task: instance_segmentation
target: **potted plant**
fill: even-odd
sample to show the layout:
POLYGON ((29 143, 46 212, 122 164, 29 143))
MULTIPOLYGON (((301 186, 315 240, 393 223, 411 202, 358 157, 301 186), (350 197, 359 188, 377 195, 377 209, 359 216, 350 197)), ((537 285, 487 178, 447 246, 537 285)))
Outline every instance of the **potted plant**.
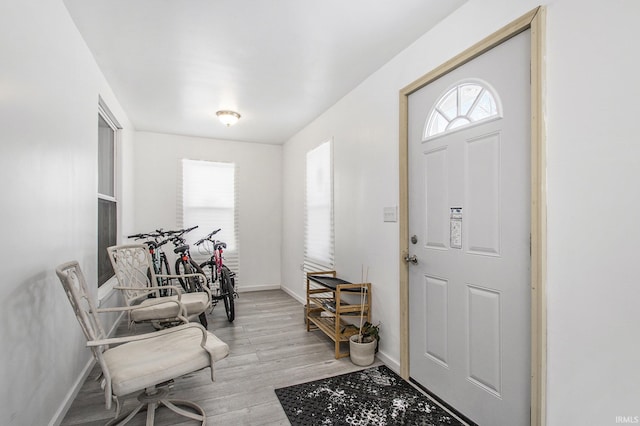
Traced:
POLYGON ((353 363, 360 366, 368 366, 374 362, 375 354, 377 352, 379 339, 379 322, 376 326, 369 322, 365 322, 359 329, 358 333, 351 336, 349 341, 350 349, 350 358, 353 363))

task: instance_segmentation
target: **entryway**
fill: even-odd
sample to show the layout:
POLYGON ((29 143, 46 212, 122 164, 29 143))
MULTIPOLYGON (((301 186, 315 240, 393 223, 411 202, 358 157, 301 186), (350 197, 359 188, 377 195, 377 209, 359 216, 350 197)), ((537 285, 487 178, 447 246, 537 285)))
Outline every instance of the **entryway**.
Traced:
POLYGON ((544 411, 541 378, 544 371, 543 295, 544 239, 543 133, 540 96, 541 84, 542 9, 536 9, 401 91, 401 254, 407 263, 401 267, 401 372, 405 378, 410 377, 475 422, 482 424, 541 424, 544 411))

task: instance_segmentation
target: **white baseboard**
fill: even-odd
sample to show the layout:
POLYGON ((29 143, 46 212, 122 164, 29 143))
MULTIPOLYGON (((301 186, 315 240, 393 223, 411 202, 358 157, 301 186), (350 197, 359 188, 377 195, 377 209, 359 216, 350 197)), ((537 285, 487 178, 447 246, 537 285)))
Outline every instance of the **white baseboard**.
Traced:
POLYGON ((76 380, 60 406, 49 423, 49 426, 56 426, 60 425, 70 407, 95 364, 95 360, 92 355, 76 380))
MULTIPOLYGON (((83 385, 89 375, 95 364, 95 360, 93 356, 91 356, 87 363, 80 373, 76 380, 64 399, 49 423, 49 426, 59 426, 83 385)), ((123 312, 114 323, 107 335, 109 337, 113 336, 124 314, 123 312)))
POLYGON ((252 286, 238 285, 236 289, 238 293, 250 292, 257 291, 276 290, 281 289, 280 285, 262 285, 252 286))
POLYGON ((285 287, 280 287, 280 289, 284 291, 303 305, 307 304, 306 303, 306 299, 303 297, 301 297, 289 289, 285 287))
POLYGON ((400 365, 398 361, 394 359, 389 357, 381 351, 379 351, 376 355, 376 357, 388 367, 396 373, 399 374, 400 370, 400 365))

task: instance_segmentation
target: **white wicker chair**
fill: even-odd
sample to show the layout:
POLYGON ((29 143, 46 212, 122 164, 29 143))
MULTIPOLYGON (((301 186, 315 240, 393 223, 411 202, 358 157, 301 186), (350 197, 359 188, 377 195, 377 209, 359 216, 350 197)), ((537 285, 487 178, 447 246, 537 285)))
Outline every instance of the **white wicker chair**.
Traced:
POLYGON ((179 322, 179 314, 191 319, 198 317, 203 326, 207 328, 206 310, 211 307, 211 293, 205 284, 202 292, 184 293, 178 285, 158 286, 157 278, 169 278, 174 279, 193 276, 205 283, 207 278, 200 274, 178 275, 156 275, 152 266, 152 260, 147 247, 142 244, 130 244, 128 245, 112 246, 107 249, 118 283, 114 288, 122 291, 127 306, 139 306, 143 308, 130 312, 129 324, 146 321, 151 322, 159 328, 179 322), (175 303, 158 304, 159 300, 171 301, 178 300, 185 309, 181 312, 177 311, 175 303), (160 290, 172 291, 172 295, 161 296, 160 290), (150 298, 150 294, 156 296, 150 298))
POLYGON ((211 380, 214 381, 214 362, 226 357, 229 352, 228 345, 196 323, 190 323, 151 333, 117 338, 107 338, 97 315, 102 312, 133 311, 140 308, 136 306, 97 309, 88 292, 85 279, 77 262, 73 261, 59 266, 56 271, 84 333, 87 343, 102 371, 106 408, 111 409, 112 401, 116 402, 116 416, 107 425, 124 425, 136 416, 142 410, 146 408, 147 414, 146 425, 153 425, 156 409, 163 406, 182 416, 205 423, 206 415, 203 409, 193 402, 167 399, 169 392, 166 387, 158 386, 184 375, 209 367, 211 372, 211 380), (140 403, 131 413, 121 415, 121 403, 119 398, 139 391, 138 399, 140 403), (120 346, 110 348, 115 343, 120 346))

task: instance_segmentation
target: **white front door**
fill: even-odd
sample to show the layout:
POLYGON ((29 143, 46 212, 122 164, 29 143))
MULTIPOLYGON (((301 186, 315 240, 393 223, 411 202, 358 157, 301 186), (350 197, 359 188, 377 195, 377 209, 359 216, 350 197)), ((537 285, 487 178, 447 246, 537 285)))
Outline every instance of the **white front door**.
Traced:
POLYGON ((479 425, 529 425, 530 415, 530 32, 526 30, 409 96, 409 251, 418 262, 411 265, 409 279, 410 377, 479 425))

